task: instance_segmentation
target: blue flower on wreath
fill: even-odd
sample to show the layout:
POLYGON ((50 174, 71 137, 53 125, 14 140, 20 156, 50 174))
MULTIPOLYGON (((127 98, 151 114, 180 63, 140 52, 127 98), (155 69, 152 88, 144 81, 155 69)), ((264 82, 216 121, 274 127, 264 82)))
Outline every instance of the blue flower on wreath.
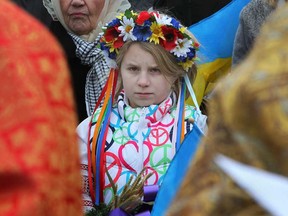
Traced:
POLYGON ((171 23, 172 24, 174 28, 179 29, 180 28, 180 24, 179 21, 176 20, 172 18, 171 23))
POLYGON ((102 50, 107 52, 105 53, 107 53, 109 58, 114 59, 116 59, 116 55, 117 56, 115 51, 111 52, 109 51, 110 49, 107 45, 106 47, 106 43, 100 43, 100 49, 102 50))
POLYGON ((152 34, 152 32, 150 28, 151 24, 151 23, 149 20, 148 22, 146 21, 143 26, 135 25, 135 26, 133 30, 133 33, 136 37, 138 42, 139 41, 147 41, 147 40, 152 34))
POLYGON ((106 43, 101 42, 100 44, 100 48, 101 50, 109 52, 109 47, 106 46, 106 43))
POLYGON ((188 60, 189 59, 193 59, 194 58, 196 54, 196 50, 193 48, 189 48, 190 50, 191 51, 187 53, 188 60))
POLYGON ((176 58, 177 60, 177 62, 185 62, 187 58, 188 57, 182 56, 180 56, 176 58))
POLYGON ((120 25, 120 21, 117 17, 116 19, 113 19, 107 26, 107 27, 118 26, 120 25))
POLYGON ((117 54, 114 50, 113 52, 109 52, 108 56, 110 57, 108 58, 115 59, 116 59, 117 55, 117 54))

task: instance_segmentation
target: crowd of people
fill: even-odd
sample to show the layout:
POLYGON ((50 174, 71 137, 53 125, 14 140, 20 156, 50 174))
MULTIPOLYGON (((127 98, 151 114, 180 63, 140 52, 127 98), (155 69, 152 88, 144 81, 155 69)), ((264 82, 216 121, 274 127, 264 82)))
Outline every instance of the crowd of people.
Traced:
POLYGON ((184 140, 195 139, 200 140, 195 155, 191 158, 190 165, 174 200, 166 211, 166 215, 266 215, 270 213, 268 209, 252 197, 214 162, 219 153, 242 163, 286 177, 288 176, 288 165, 285 160, 287 153, 288 121, 288 67, 286 62, 288 54, 288 5, 285 0, 251 0, 241 11, 232 54, 231 74, 219 81, 207 106, 209 116, 205 115, 198 106, 192 86, 197 73, 198 53, 201 44, 187 27, 214 13, 231 1, 207 2, 202 4, 192 1, 176 1, 92 0, 45 0, 41 1, 15 0, 4 0, 0 3, 6 14, 0 15, 5 24, 0 34, 1 78, 0 91, 1 95, 0 106, 3 123, 0 130, 1 149, 0 182, 0 214, 8 215, 133 215, 153 212, 153 201, 165 178, 169 173, 169 168, 184 140), (188 97, 192 98, 194 106, 185 103, 188 97), (153 192, 154 198, 147 200, 153 192))

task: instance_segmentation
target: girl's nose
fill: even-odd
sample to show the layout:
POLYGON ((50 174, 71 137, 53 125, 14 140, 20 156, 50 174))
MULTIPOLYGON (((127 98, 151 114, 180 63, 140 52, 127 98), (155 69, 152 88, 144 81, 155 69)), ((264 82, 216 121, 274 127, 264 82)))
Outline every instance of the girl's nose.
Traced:
POLYGON ((137 84, 142 87, 146 87, 149 86, 150 82, 150 80, 147 72, 145 71, 146 72, 142 71, 144 72, 139 73, 139 78, 138 76, 137 84))

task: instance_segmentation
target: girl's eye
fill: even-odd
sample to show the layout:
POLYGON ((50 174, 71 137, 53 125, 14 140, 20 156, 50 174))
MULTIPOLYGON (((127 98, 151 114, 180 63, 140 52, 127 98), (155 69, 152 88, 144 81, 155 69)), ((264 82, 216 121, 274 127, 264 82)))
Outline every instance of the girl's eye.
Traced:
POLYGON ((152 68, 150 71, 153 73, 161 73, 160 69, 158 68, 152 68))
POLYGON ((137 71, 138 69, 139 68, 132 66, 134 67, 129 67, 128 70, 131 71, 137 71))

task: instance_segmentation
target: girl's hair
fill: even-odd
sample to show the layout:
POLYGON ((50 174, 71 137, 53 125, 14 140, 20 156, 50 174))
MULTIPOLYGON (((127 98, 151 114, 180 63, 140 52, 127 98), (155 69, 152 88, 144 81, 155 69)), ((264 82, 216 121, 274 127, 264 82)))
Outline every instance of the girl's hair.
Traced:
MULTIPOLYGON (((160 70, 165 77, 175 77, 176 81, 173 83, 172 88, 178 96, 180 91, 181 86, 181 82, 185 80, 182 79, 186 72, 192 84, 194 80, 197 72, 197 68, 195 64, 190 68, 188 72, 187 72, 178 64, 174 55, 165 50, 162 46, 147 42, 131 41, 127 41, 121 48, 117 56, 116 61, 118 69, 120 69, 123 60, 125 55, 132 44, 137 44, 145 51, 151 54, 155 60, 160 70)), ((118 83, 115 96, 116 100, 123 87, 121 76, 118 76, 118 83)), ((186 92, 186 98, 190 97, 187 90, 186 92)))

